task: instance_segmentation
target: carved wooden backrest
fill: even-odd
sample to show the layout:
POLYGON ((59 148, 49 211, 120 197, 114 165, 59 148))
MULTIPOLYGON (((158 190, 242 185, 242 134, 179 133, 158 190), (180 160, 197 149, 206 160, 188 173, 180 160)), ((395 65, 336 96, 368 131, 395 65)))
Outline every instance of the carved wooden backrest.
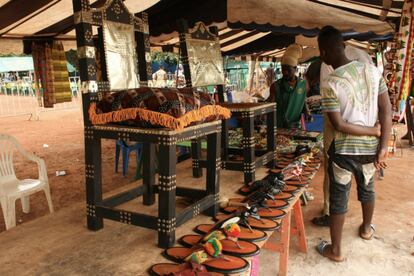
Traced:
POLYGON ((130 13, 122 0, 107 0, 104 5, 99 8, 92 8, 90 4, 89 0, 73 0, 74 14, 74 20, 76 27, 76 32, 83 107, 84 121, 85 125, 90 125, 88 114, 89 106, 91 102, 96 101, 102 98, 103 92, 136 87, 140 85, 147 85, 148 78, 151 74, 149 32, 148 21, 147 14, 143 12, 137 15, 130 13), (99 52, 105 56, 105 62, 101 63, 107 65, 101 70, 107 75, 101 80, 97 81, 96 47, 94 39, 93 26, 98 26, 103 40, 97 40, 104 44, 99 46, 98 49, 105 49, 99 52), (125 74, 123 79, 121 74, 125 74), (122 43, 115 43, 118 41, 122 43))
POLYGON ((181 59, 183 64, 187 87, 199 87, 213 85, 221 85, 225 83, 223 61, 221 54, 219 39, 217 33, 217 28, 214 27, 209 30, 202 22, 198 22, 192 30, 189 30, 184 21, 181 21, 180 40, 181 59))

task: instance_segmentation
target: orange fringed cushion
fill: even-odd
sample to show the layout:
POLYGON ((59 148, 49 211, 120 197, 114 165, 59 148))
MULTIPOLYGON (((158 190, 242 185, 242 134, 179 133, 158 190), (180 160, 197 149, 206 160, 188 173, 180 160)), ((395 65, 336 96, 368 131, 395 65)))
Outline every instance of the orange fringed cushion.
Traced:
POLYGON ((142 88, 126 90, 113 93, 107 93, 100 102, 91 104, 89 110, 89 117, 93 125, 94 124, 118 123, 122 122, 142 127, 164 127, 176 130, 180 130, 192 124, 230 118, 231 114, 228 109, 215 104, 211 96, 207 93, 198 92, 190 88, 174 89, 176 88, 154 88, 144 87, 142 88))

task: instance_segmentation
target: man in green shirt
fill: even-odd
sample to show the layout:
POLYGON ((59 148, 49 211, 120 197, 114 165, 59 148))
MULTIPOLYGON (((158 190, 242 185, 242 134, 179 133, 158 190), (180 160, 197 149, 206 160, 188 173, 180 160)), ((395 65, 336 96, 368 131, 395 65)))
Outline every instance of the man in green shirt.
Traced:
POLYGON ((301 46, 294 44, 287 48, 281 60, 283 77, 272 84, 270 88, 270 100, 277 103, 277 128, 301 128, 301 116, 304 109, 306 110, 305 104, 306 96, 306 81, 303 79, 296 76, 298 61, 301 55, 301 46))

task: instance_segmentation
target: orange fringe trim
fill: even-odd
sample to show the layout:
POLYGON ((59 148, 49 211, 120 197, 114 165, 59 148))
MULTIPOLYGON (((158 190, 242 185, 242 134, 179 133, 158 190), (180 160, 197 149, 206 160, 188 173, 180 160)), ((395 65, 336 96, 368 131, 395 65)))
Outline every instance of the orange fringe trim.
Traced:
POLYGON ((141 108, 130 108, 99 114, 96 113, 96 103, 90 103, 89 116, 92 124, 104 124, 114 122, 118 122, 137 119, 151 123, 153 125, 160 125, 175 130, 181 130, 187 126, 195 122, 201 121, 211 116, 219 116, 224 119, 228 119, 231 117, 231 113, 229 109, 216 105, 207 105, 197 110, 193 110, 187 113, 180 118, 176 118, 170 115, 145 109, 141 108))

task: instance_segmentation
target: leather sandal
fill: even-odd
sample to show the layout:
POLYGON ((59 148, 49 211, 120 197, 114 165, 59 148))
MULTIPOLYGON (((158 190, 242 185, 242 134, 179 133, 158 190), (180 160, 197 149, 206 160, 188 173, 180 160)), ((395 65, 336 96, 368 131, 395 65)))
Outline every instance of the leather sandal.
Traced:
POLYGON ((186 235, 180 238, 179 242, 183 245, 187 247, 192 247, 198 245, 203 245, 211 239, 214 238, 218 239, 221 243, 223 247, 222 250, 225 254, 242 257, 248 257, 253 256, 258 254, 260 250, 258 246, 250 242, 244 241, 238 239, 240 235, 241 231, 240 227, 237 223, 240 219, 236 217, 227 221, 222 223, 221 227, 217 229, 210 232, 203 236, 197 235, 186 235))
POLYGON ((203 265, 199 265, 194 263, 185 263, 181 264, 171 263, 159 263, 150 267, 148 271, 151 276, 225 276, 221 273, 210 272, 206 270, 208 269, 203 265))
POLYGON ((208 271, 217 272, 227 274, 239 273, 245 271, 249 268, 249 264, 244 258, 222 254, 222 245, 220 241, 214 238, 207 241, 203 246, 190 248, 180 247, 170 247, 163 252, 164 257, 172 261, 179 263, 190 262, 204 265, 208 271))
MULTIPOLYGON (((264 232, 260 230, 248 228, 249 227, 240 226, 241 231, 239 236, 238 239, 241 240, 252 242, 257 242, 265 240, 267 238, 267 234, 264 232)), ((220 223, 212 224, 201 224, 197 226, 193 229, 193 231, 199 234, 204 235, 214 230, 215 229, 217 229, 217 225, 220 225, 223 221, 218 222, 220 223)))
POLYGON ((290 200, 295 197, 294 195, 290 193, 283 192, 275 196, 275 199, 288 200, 290 200))
POLYGON ((299 192, 300 192, 301 188, 301 187, 290 185, 286 185, 285 190, 284 188, 283 192, 294 194, 293 195, 299 192))
MULTIPOLYGON (((263 218, 275 220, 279 219, 285 216, 287 214, 282 210, 269 208, 266 202, 269 200, 275 200, 272 194, 261 191, 257 191, 246 197, 246 198, 241 202, 247 204, 241 208, 233 209, 225 209, 224 212, 236 212, 234 211, 248 212, 252 214, 256 214, 263 218)), ((238 204, 233 201, 234 206, 238 204)), ((232 204, 230 201, 230 205, 232 204)))
POLYGON ((285 176, 281 173, 274 174, 269 174, 261 180, 254 181, 253 183, 246 185, 239 189, 239 193, 246 196, 254 192, 259 190, 275 195, 281 192, 285 186, 285 184, 283 180, 285 176))
POLYGON ((256 244, 249 242, 226 237, 221 231, 215 229, 215 231, 205 236, 195 235, 186 235, 180 238, 178 241, 180 244, 186 247, 191 248, 205 242, 205 239, 212 235, 218 236, 223 247, 222 248, 223 253, 229 255, 241 257, 250 257, 259 254, 260 248, 256 244))
POLYGON ((236 216, 241 218, 240 219, 239 225, 246 227, 250 229, 255 229, 265 231, 270 231, 278 229, 280 227, 280 223, 269 219, 263 218, 262 218, 257 214, 253 214, 247 211, 230 214, 221 214, 217 215, 214 219, 218 221, 225 220, 236 216))

